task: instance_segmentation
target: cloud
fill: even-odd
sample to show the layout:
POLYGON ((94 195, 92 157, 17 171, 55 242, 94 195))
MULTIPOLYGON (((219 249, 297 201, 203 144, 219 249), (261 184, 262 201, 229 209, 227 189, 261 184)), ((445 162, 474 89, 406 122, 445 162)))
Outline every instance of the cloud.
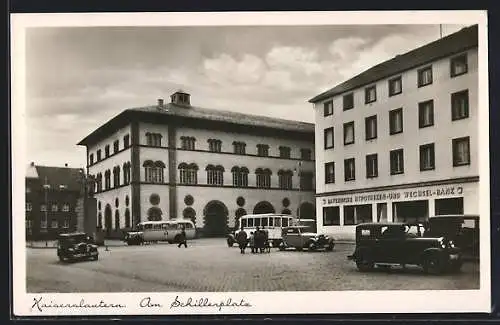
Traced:
POLYGON ((209 79, 221 85, 240 84, 254 84, 260 81, 265 68, 263 61, 259 58, 253 55, 245 54, 239 61, 232 56, 224 53, 217 57, 212 59, 206 59, 203 63, 205 74, 209 79))

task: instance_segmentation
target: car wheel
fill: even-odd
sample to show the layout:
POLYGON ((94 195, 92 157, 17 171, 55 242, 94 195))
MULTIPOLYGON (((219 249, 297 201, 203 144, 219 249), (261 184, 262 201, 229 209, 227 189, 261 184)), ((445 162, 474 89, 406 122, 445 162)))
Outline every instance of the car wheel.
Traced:
POLYGON ((374 263, 369 261, 363 260, 358 260, 357 262, 356 260, 356 265, 359 271, 363 272, 367 272, 373 270, 375 265, 374 264, 374 263))
POLYGON ((309 243, 308 247, 308 251, 312 252, 316 250, 316 248, 317 248, 315 243, 314 242, 310 242, 312 243, 309 243))
POLYGON ((233 247, 234 243, 232 240, 228 239, 227 238, 227 243, 228 247, 233 247))
POLYGON ((99 259, 98 256, 99 255, 97 255, 93 257, 93 260, 97 261, 99 259))
POLYGON ((462 263, 461 262, 459 263, 452 264, 448 267, 448 271, 452 273, 457 273, 461 272, 462 263))
POLYGON ((431 254, 424 259, 423 266, 425 273, 430 274, 439 274, 443 273, 444 269, 443 267, 443 263, 442 259, 438 256, 434 254, 431 254))

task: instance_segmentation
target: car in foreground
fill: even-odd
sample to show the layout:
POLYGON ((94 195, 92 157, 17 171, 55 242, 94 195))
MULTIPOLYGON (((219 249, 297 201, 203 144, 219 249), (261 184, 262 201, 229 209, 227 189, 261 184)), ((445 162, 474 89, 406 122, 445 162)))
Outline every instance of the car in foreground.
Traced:
POLYGON ((324 249, 327 251, 332 251, 335 245, 335 240, 331 237, 324 234, 320 234, 308 231, 311 229, 307 226, 290 226, 284 228, 282 235, 283 240, 279 247, 280 250, 284 250, 288 248, 294 248, 300 251, 306 249, 309 251, 314 251, 324 249))
POLYGON ((61 263, 66 261, 70 262, 78 260, 98 260, 99 253, 98 252, 98 245, 96 245, 92 237, 84 233, 68 233, 64 234, 59 234, 58 241, 57 254, 61 263))
POLYGON ((462 265, 462 257, 460 249, 456 247, 453 241, 444 237, 432 237, 424 236, 425 229, 423 224, 397 223, 367 223, 356 226, 356 245, 354 253, 347 258, 356 263, 358 269, 363 272, 373 270, 376 266, 389 267, 396 266, 416 265, 422 267, 425 272, 429 274, 441 274, 447 272, 458 272, 462 265))

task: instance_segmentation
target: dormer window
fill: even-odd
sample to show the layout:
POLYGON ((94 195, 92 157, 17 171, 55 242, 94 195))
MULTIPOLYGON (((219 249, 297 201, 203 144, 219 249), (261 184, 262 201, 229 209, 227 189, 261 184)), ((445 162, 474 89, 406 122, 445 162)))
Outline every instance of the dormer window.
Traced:
POLYGON ((171 101, 173 104, 190 106, 190 94, 185 93, 181 91, 178 91, 172 95, 171 96, 171 101))

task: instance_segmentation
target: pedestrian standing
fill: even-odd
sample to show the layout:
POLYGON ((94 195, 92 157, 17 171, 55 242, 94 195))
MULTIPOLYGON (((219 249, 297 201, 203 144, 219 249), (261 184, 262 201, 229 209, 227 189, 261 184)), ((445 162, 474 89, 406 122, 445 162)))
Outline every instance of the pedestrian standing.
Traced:
POLYGON ((250 235, 249 242, 252 254, 253 253, 255 253, 255 239, 254 232, 251 232, 250 235))
POLYGON ((243 227, 241 227, 241 230, 237 233, 236 238, 237 241, 240 249, 241 254, 244 254, 245 252, 246 247, 248 243, 247 240, 247 235, 245 231, 244 232, 243 227))
POLYGON ((187 249, 187 242, 186 233, 184 227, 181 228, 181 232, 180 234, 178 248, 180 248, 183 244, 187 249))

